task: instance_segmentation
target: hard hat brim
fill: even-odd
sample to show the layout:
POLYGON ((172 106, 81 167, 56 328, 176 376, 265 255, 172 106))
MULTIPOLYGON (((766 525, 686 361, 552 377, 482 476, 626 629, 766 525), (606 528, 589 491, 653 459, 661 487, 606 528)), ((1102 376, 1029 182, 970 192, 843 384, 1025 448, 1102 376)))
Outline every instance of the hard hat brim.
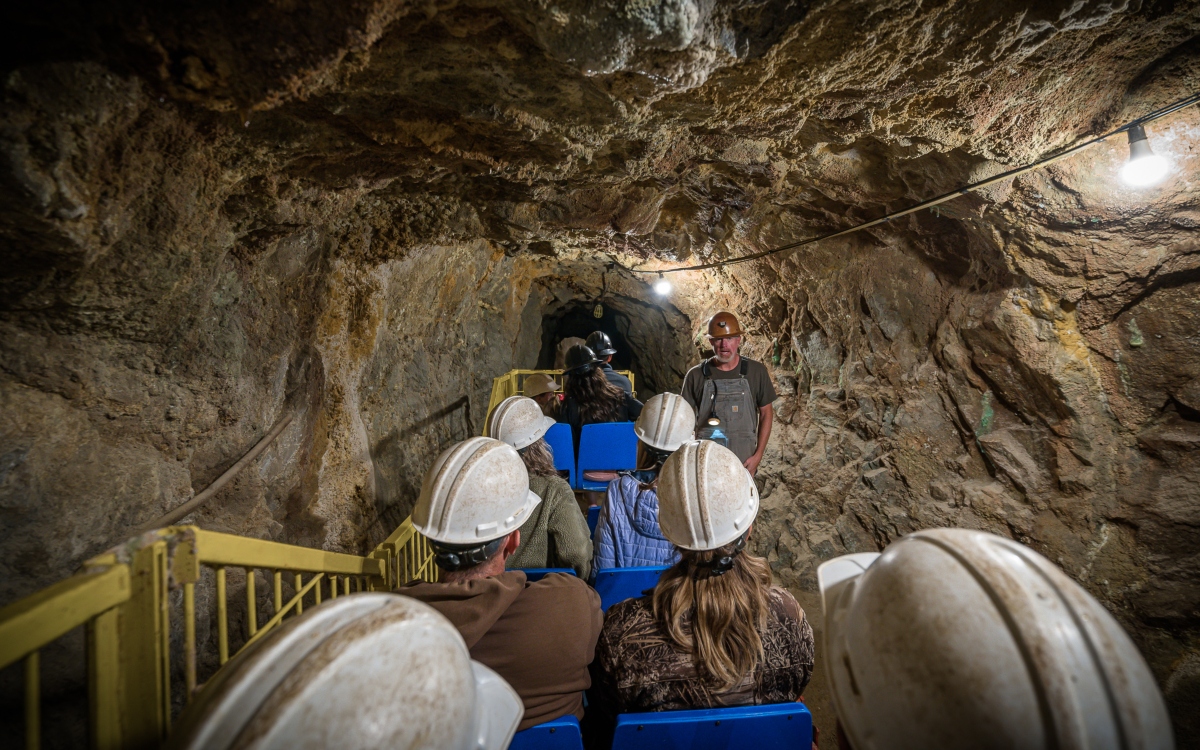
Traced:
POLYGON ((514 443, 513 445, 518 451, 537 442, 538 440, 543 438, 546 433, 557 421, 552 417, 544 416, 537 430, 519 444, 514 443))
POLYGON ((603 349, 605 350, 600 350, 595 353, 599 356, 608 356, 615 355, 618 351, 614 349, 603 349))
POLYGON ((495 672, 479 662, 472 660, 471 665, 475 680, 476 698, 475 708, 479 747, 483 750, 501 750, 508 747, 516 731, 524 712, 523 703, 511 686, 495 672))

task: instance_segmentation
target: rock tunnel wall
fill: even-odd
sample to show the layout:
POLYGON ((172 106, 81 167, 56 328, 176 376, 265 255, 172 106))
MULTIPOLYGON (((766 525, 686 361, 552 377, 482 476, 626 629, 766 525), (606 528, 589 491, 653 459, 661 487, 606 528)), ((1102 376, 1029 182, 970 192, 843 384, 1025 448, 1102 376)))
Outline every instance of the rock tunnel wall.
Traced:
POLYGON ((193 519, 207 527, 330 549, 363 551, 408 514, 423 470, 441 447, 480 430, 493 376, 538 362, 545 320, 603 297, 624 320, 646 382, 668 389, 701 354, 701 324, 715 309, 734 309, 749 327, 748 351, 769 364, 780 392, 774 437, 759 476, 764 505, 754 544, 811 610, 814 566, 840 552, 878 549, 910 530, 945 524, 987 529, 1031 543, 1086 586, 1127 626, 1164 685, 1181 740, 1199 736, 1200 516, 1200 197, 1200 116, 1193 108, 1152 124, 1153 146, 1175 165, 1163 186, 1139 193, 1113 180, 1126 148, 1113 140, 1076 157, 872 231, 712 272, 680 274, 667 300, 612 263, 659 268, 759 251, 874 216, 1011 167, 1187 95, 1200 87, 1200 14, 1195 3, 694 2, 526 4, 314 3, 304 15, 273 4, 156 6, 131 0, 100 9, 68 2, 8 9, 0 134, 0 604, 66 576, 82 561, 205 486, 287 413, 296 418, 266 454, 193 519))

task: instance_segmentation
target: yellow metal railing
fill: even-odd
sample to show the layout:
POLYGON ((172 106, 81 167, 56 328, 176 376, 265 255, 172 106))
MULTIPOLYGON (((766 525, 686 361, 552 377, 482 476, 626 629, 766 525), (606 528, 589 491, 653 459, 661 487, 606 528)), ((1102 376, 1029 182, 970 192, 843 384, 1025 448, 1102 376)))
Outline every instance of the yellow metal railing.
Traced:
MULTIPOLYGON (((332 552, 203 530, 194 526, 173 526, 148 532, 86 563, 79 574, 0 609, 0 669, 24 662, 26 748, 41 746, 40 652, 56 640, 82 625, 86 630, 86 662, 91 746, 102 749, 157 747, 170 730, 173 708, 171 693, 173 666, 181 664, 185 703, 200 689, 201 656, 216 666, 207 677, 290 615, 300 615, 305 605, 363 590, 391 590, 413 579, 438 580, 429 541, 413 528, 410 517, 366 557, 332 552), (214 614, 216 639, 197 640, 196 586, 213 586, 214 614), (230 583, 245 590, 238 609, 245 617, 240 634, 230 632, 230 583), (172 622, 182 626, 182 640, 172 645, 172 622)), ((514 370, 494 380, 487 416, 505 398, 523 393, 525 378, 539 372, 560 376, 554 370, 514 370)), ((621 371, 634 383, 634 373, 621 371)))
POLYGON ((217 669, 288 617, 302 613, 305 605, 363 590, 388 590, 411 579, 437 580, 428 543, 407 520, 367 558, 179 526, 149 532, 85 564, 83 572, 0 610, 0 669, 24 661, 25 687, 26 748, 40 746, 40 650, 78 626, 86 626, 89 723, 93 748, 155 748, 170 730, 172 665, 182 664, 186 703, 200 687, 196 613, 196 586, 203 583, 215 588, 215 653, 207 652, 217 669), (245 589, 240 608, 244 617, 240 635, 230 633, 230 579, 245 589), (172 649, 172 621, 182 625, 182 644, 172 649))
MULTIPOLYGON (((484 423, 488 424, 493 410, 505 399, 515 395, 524 395, 524 382, 530 375, 539 374, 546 374, 561 380, 562 372, 558 370, 512 370, 504 375, 493 379, 493 384, 487 412, 484 423)), ((635 374, 631 371, 620 370, 619 373, 624 375, 629 379, 635 396, 636 392, 635 374)))

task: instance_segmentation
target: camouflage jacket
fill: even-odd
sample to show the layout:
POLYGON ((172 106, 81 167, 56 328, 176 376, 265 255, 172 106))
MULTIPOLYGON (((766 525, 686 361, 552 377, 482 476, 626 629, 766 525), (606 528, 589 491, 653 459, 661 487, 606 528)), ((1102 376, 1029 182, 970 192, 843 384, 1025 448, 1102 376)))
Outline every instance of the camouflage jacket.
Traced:
POLYGON ((596 705, 587 709, 600 724, 612 724, 617 713, 655 711, 790 702, 799 699, 810 678, 814 664, 814 636, 802 610, 791 594, 781 588, 770 587, 767 627, 762 635, 764 656, 755 669, 729 691, 715 694, 697 671, 690 654, 677 649, 654 621, 650 597, 628 600, 614 605, 608 610, 592 667, 593 686, 588 700, 596 705))

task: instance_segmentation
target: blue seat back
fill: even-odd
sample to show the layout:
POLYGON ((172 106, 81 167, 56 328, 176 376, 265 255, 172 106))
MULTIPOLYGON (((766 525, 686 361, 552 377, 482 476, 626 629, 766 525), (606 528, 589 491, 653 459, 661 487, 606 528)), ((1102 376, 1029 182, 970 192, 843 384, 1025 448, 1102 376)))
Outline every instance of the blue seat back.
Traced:
POLYGON ((573 568, 523 568, 522 570, 526 575, 527 581, 532 582, 539 580, 545 576, 552 573, 561 573, 574 576, 576 574, 573 568))
POLYGON ((509 750, 582 750, 583 746, 579 722, 574 715, 567 715, 516 733, 509 746, 509 750))
POLYGON ((654 588, 662 572, 668 569, 665 565, 604 569, 596 571, 595 588, 600 597, 602 610, 606 612, 611 605, 626 599, 640 597, 645 590, 654 588))
POLYGON ((583 472, 590 470, 631 470, 636 468, 637 442, 633 422, 606 423, 590 424, 582 426, 576 474, 577 480, 576 488, 581 490, 604 491, 607 487, 607 482, 586 481, 583 477, 583 472))
POLYGON ((812 716, 802 702, 726 708, 655 712, 618 715, 612 750, 784 750, 809 750, 812 742, 812 716))
POLYGON ((558 423, 549 428, 543 437, 553 452, 555 470, 568 472, 568 483, 575 488, 577 482, 576 471, 576 465, 572 434, 570 426, 564 423, 558 423))
POLYGON ((598 523, 599 515, 601 509, 600 506, 590 506, 588 509, 587 518, 587 522, 591 536, 594 537, 596 527, 598 523))

